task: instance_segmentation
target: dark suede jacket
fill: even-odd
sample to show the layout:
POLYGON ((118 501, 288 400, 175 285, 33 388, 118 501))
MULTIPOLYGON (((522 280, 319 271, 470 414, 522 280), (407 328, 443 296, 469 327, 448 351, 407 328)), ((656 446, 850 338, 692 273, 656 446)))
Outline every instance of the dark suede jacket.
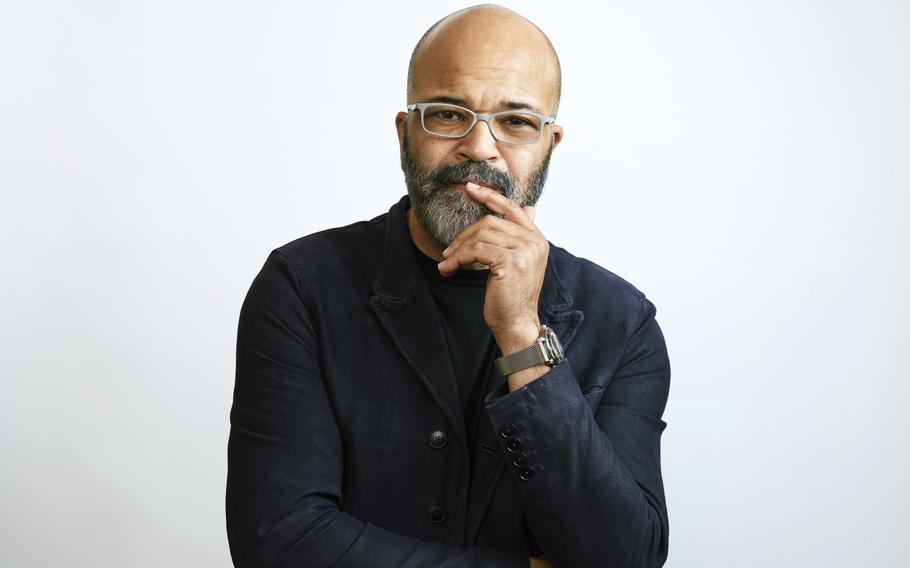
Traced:
POLYGON ((239 567, 281 566, 354 568, 413 567, 528 567, 528 556, 542 554, 558 568, 662 567, 668 552, 668 519, 660 465, 660 444, 671 369, 655 307, 641 292, 617 275, 551 244, 539 305, 540 321, 554 329, 565 349, 566 360, 511 394, 505 381, 484 399, 475 462, 470 463, 458 390, 434 301, 414 255, 406 223, 407 195, 377 218, 305 236, 271 251, 240 308, 235 385, 228 452, 227 529, 234 564, 239 567), (529 547, 525 531, 532 532, 534 545, 529 547))

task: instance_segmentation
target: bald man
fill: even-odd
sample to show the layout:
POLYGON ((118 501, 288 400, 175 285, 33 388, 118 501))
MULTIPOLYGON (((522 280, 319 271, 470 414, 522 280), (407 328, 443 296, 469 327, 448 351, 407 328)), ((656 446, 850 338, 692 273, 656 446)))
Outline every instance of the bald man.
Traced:
POLYGON ((364 567, 653 567, 664 565, 668 548, 668 520, 660 466, 660 441, 671 376, 667 351, 653 304, 634 286, 611 272, 550 243, 534 223, 535 206, 545 183, 550 156, 564 136, 555 121, 561 90, 560 63, 548 38, 528 20, 500 6, 482 5, 456 12, 434 24, 417 43, 409 65, 406 109, 395 117, 407 194, 375 219, 302 237, 271 251, 251 286, 240 311, 226 504, 228 537, 235 566, 364 567))

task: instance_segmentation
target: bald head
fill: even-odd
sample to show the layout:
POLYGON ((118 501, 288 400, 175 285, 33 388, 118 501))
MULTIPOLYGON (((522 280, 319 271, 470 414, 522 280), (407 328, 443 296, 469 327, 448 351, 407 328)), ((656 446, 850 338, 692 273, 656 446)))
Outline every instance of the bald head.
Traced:
POLYGON ((558 108, 561 90, 561 69, 556 52, 546 35, 534 24, 519 14, 495 4, 485 4, 459 10, 439 20, 424 33, 413 50, 408 69, 407 103, 419 102, 415 98, 425 85, 448 71, 470 72, 478 76, 495 77, 498 71, 514 78, 517 71, 523 71, 546 84, 547 112, 555 115, 558 108))

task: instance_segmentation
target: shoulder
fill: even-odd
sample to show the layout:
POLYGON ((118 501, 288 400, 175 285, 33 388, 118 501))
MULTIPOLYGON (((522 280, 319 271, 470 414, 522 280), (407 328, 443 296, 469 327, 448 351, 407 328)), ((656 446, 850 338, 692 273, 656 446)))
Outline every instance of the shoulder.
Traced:
POLYGON ((557 278, 569 294, 574 307, 590 313, 605 312, 624 320, 631 324, 649 315, 653 316, 656 311, 655 307, 641 290, 623 277, 592 261, 575 255, 563 248, 550 243, 550 254, 557 278))
POLYGON ((384 213, 369 220, 358 221, 344 226, 331 228, 300 237, 274 249, 271 253, 280 255, 300 273, 326 270, 335 271, 345 267, 362 266, 364 262, 380 257, 385 237, 388 213, 384 213))
POLYGON ((615 273, 585 258, 576 256, 565 249, 550 243, 550 254, 556 271, 564 286, 569 287, 574 296, 576 292, 583 296, 587 293, 619 295, 627 299, 637 301, 646 295, 629 281, 615 273))

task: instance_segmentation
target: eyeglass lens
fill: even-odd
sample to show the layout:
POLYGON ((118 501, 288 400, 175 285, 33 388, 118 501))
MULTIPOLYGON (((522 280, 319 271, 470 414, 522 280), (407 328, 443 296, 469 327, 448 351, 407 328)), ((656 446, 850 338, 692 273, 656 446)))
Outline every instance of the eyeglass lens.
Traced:
MULTIPOLYGON (((491 130, 496 138, 509 142, 525 142, 537 140, 542 128, 542 121, 535 115, 519 112, 495 113, 490 121, 491 130)), ((426 107, 423 114, 423 126, 430 132, 441 136, 456 137, 466 134, 473 122, 471 114, 463 109, 449 105, 439 104, 426 107)))

